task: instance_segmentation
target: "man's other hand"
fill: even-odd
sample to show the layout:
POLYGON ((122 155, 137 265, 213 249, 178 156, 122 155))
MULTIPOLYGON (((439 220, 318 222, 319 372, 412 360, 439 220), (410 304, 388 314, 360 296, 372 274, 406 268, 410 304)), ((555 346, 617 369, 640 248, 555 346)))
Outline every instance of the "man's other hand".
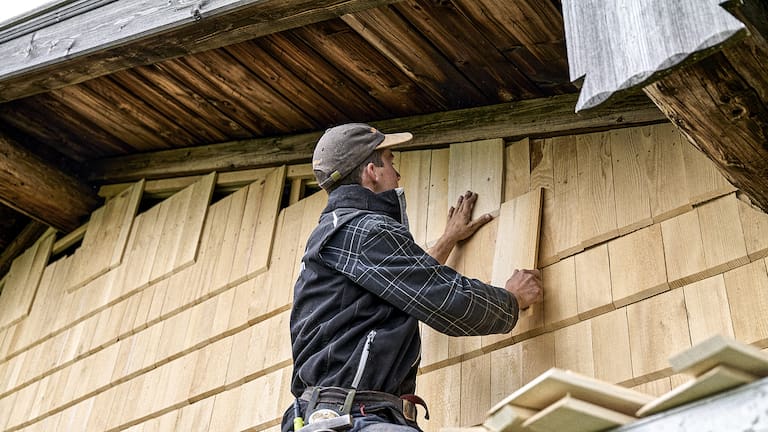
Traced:
POLYGON ((470 237, 482 226, 494 218, 489 214, 483 215, 474 220, 470 219, 477 199, 478 194, 468 191, 459 197, 455 207, 450 207, 448 215, 448 219, 444 233, 437 241, 427 252, 439 262, 444 265, 449 255, 457 243, 470 237))
POLYGON ((474 234, 479 228, 494 218, 489 214, 485 214, 474 220, 471 219, 472 212, 478 197, 477 193, 469 191, 459 197, 456 206, 450 207, 448 214, 448 219, 443 237, 446 237, 454 242, 458 242, 466 239, 474 234))
POLYGON ((541 285, 540 271, 535 269, 533 270, 518 270, 516 269, 507 281, 504 288, 516 297, 518 304, 519 310, 525 310, 533 304, 543 301, 543 291, 541 285))

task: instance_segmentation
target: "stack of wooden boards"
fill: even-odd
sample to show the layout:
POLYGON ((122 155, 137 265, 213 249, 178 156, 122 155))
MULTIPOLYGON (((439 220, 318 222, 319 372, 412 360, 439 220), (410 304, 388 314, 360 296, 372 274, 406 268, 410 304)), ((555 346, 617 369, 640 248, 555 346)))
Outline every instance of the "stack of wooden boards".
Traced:
POLYGON ((482 425, 469 428, 444 428, 442 432, 562 432, 598 432, 630 423, 635 420, 692 402, 768 376, 768 357, 757 348, 722 336, 716 335, 671 358, 670 362, 675 372, 693 375, 692 379, 686 383, 657 398, 617 385, 604 382, 570 371, 552 368, 519 389, 493 407, 482 425))

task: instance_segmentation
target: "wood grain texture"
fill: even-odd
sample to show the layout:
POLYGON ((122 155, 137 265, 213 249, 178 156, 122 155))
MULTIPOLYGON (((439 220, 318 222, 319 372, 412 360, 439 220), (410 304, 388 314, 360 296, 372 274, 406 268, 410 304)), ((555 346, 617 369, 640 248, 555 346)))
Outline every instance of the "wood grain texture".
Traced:
POLYGON ((551 219, 554 248, 559 260, 581 250, 580 233, 580 218, 572 215, 581 215, 581 201, 579 195, 579 173, 577 151, 577 140, 573 136, 548 138, 552 149, 554 191, 554 213, 551 219))
POLYGON ((2 87, 5 101, 39 92, 45 89, 60 87, 129 67, 175 57, 192 52, 199 52, 273 33, 282 30, 328 19, 359 10, 388 3, 367 3, 338 5, 336 1, 310 7, 291 2, 279 5, 268 5, 257 1, 239 5, 229 0, 199 6, 189 5, 178 8, 162 3, 135 5, 107 5, 85 12, 46 28, 40 29, 38 38, 33 40, 33 49, 40 52, 31 58, 21 57, 11 54, 30 42, 29 38, 19 37, 0 45, 0 49, 15 60, 3 67, 2 75, 15 77, 2 87), (73 72, 50 81, 50 64, 65 65, 73 72), (190 18, 195 16, 204 17, 211 27, 207 30, 188 25, 190 18), (282 18, 268 24, 254 18, 265 15, 282 18), (132 53, 152 52, 151 59, 138 60, 132 53), (224 23, 230 23, 230 32, 210 32, 224 23), (122 29, 118 34, 107 29, 119 24, 122 29), (64 45, 55 44, 59 40, 68 40, 64 45), (125 59, 115 63, 114 58, 125 59), (77 31, 87 27, 87 32, 77 31))
POLYGON ((461 407, 460 424, 466 426, 481 424, 485 418, 485 414, 491 406, 491 373, 492 367, 490 354, 487 354, 467 360, 461 362, 461 394, 460 392, 461 407))
POLYGON ((669 357, 686 349, 691 346, 688 322, 682 290, 676 289, 627 306, 627 316, 629 327, 629 337, 632 360, 633 377, 648 380, 652 380, 669 375, 670 370, 668 361, 669 357))
POLYGON ((531 161, 531 189, 540 187, 544 189, 543 193, 542 216, 540 235, 539 267, 543 267, 558 261, 556 242, 556 208, 554 190, 554 166, 552 140, 544 139, 531 141, 530 149, 531 161))
MULTIPOLYGON (((492 262, 491 284, 502 288, 515 270, 535 269, 538 261, 538 250, 542 203, 542 189, 538 188, 534 190, 502 204, 498 218, 498 231, 495 242, 495 250, 492 262)), ((541 328, 544 316, 540 303, 531 307, 530 311, 520 311, 517 324, 511 335, 516 336, 541 328)), ((482 337, 482 346, 485 348, 495 343, 506 339, 506 335, 492 335, 482 337)))
POLYGON ((712 336, 719 334, 730 337, 734 336, 730 306, 727 296, 725 281, 721 274, 683 287, 692 345, 703 341, 712 336))
POLYGON ((768 256, 768 214, 762 211, 748 203, 739 200, 738 207, 748 255, 751 261, 753 261, 768 256))
POLYGON ((686 350, 677 354, 669 359, 674 371, 689 374, 695 376, 699 376, 719 365, 730 367, 760 377, 768 375, 768 357, 756 347, 750 345, 732 338, 721 335, 715 335, 698 343, 686 350))
POLYGON ((504 201, 508 201, 518 196, 528 192, 530 189, 530 177, 531 173, 530 160, 530 141, 527 137, 509 144, 505 147, 504 190, 504 201))
POLYGON ((49 229, 35 244, 14 260, 8 274, 5 278, 0 296, 0 328, 5 328, 17 323, 29 315, 45 268, 48 262, 54 239, 53 231, 49 229))
POLYGON ((595 377, 595 369, 592 340, 592 327, 590 321, 582 321, 575 324, 554 331, 555 345, 555 367, 591 377, 595 377))
POLYGON ((516 405, 531 409, 540 410, 544 409, 556 402, 568 394, 575 398, 628 415, 632 415, 641 407, 653 398, 639 392, 616 385, 607 383, 572 372, 552 368, 518 390, 491 409, 492 412, 507 404, 516 405))
POLYGON ((494 412, 488 415, 482 425, 487 430, 493 432, 519 432, 523 431, 523 423, 529 418, 535 414, 535 411, 524 408, 511 405, 504 405, 494 412))
POLYGON ((707 273, 708 268, 705 258, 701 227, 698 212, 693 210, 663 221, 661 227, 667 276, 670 287, 676 288, 704 277, 707 273))
POLYGON ((618 232, 622 235, 647 226, 653 222, 650 205, 649 183, 643 163, 643 149, 641 137, 643 132, 640 127, 609 131, 610 140, 616 216, 618 232))
POLYGON ((450 149, 432 149, 431 160, 429 191, 429 201, 427 211, 426 244, 429 248, 443 235, 447 221, 447 208, 452 205, 455 206, 455 198, 449 197, 448 191, 449 165, 450 149))
POLYGON ((549 330, 573 324, 578 321, 576 277, 574 257, 570 257, 542 269, 541 275, 542 281, 542 288, 545 294, 543 305, 544 324, 545 329, 549 330))
POLYGON ((595 405, 567 395, 560 400, 544 409, 524 422, 524 427, 536 432, 544 432, 566 428, 570 431, 577 432, 595 432, 629 423, 635 420, 634 417, 595 405))
POLYGON ((736 189, 721 173, 713 162, 694 145, 687 142, 687 138, 682 136, 682 148, 690 202, 695 205, 735 191, 736 189))
POLYGON ((425 247, 427 243, 428 211, 430 192, 430 175, 432 162, 431 157, 431 150, 422 150, 418 151, 401 152, 399 161, 396 168, 401 175, 400 186, 404 189, 406 196, 409 229, 418 245, 425 247))
POLYGON ((740 222, 738 206, 738 201, 734 193, 727 196, 703 204, 697 207, 701 229, 701 235, 704 248, 704 254, 707 271, 707 275, 713 275, 749 263, 744 234, 740 222))
POLYGON ((613 302, 616 307, 620 307, 665 291, 669 289, 667 281, 662 240, 662 234, 660 225, 656 224, 611 241, 608 246, 612 287, 613 302))
POLYGON ((643 162, 650 185, 649 192, 651 211, 654 222, 658 222, 688 211, 692 208, 690 203, 682 149, 684 143, 677 129, 670 124, 642 127, 639 138, 644 152, 643 162))
POLYGON ((611 158, 611 148, 608 133, 595 133, 577 136, 578 178, 578 195, 580 203, 578 210, 579 226, 579 237, 582 247, 588 247, 614 237, 619 233, 616 218, 615 199, 611 158))
MULTIPOLYGON (((495 105, 476 109, 458 110, 443 113, 401 118, 371 123, 382 131, 405 130, 414 133, 414 140, 399 148, 403 150, 429 147, 442 147, 451 144, 506 137, 512 139, 573 134, 586 131, 607 129, 613 126, 654 123, 664 121, 663 115, 644 97, 630 97, 610 107, 602 108, 576 116, 573 112, 574 95, 563 95, 549 98, 495 105)), ((180 150, 166 150, 100 160, 94 167, 88 180, 109 183, 192 175, 220 171, 257 168, 311 161, 312 151, 321 133, 313 133, 269 138, 234 141, 180 150)), ((531 168, 533 172, 539 161, 532 151, 531 168)), ((541 184, 532 182, 533 187, 541 184)))
POLYGON ((461 400, 455 396, 461 394, 461 364, 455 364, 435 371, 417 376, 417 387, 424 398, 429 400, 430 418, 435 420, 423 423, 422 427, 425 432, 439 432, 442 427, 453 427, 460 426, 461 400))
POLYGON ((503 139, 493 139, 468 143, 452 144, 450 148, 448 196, 455 198, 467 191, 472 191, 479 194, 472 215, 474 219, 482 214, 495 212, 501 206, 504 156, 503 139))
POLYGON ((603 244, 586 250, 574 256, 576 284, 576 292, 577 310, 579 318, 583 320, 613 310, 610 266, 607 245, 603 244))
POLYGON ((605 382, 625 385, 632 382, 633 376, 629 328, 626 307, 600 315, 591 319, 591 344, 593 352, 594 370, 594 377, 605 382))
POLYGON ((644 85, 664 71, 676 66, 700 51, 712 50, 744 31, 745 25, 720 8, 719 1, 695 2, 682 2, 671 5, 662 1, 647 1, 641 4, 629 1, 621 1, 587 7, 575 1, 564 1, 563 7, 571 80, 585 77, 580 97, 576 107, 577 111, 597 106, 616 93, 644 85), (687 17, 679 20, 660 19, 657 11, 663 11, 664 16, 687 17), (597 27, 589 24, 594 22, 603 23, 597 27))
POLYGON ((637 417, 643 417, 660 412, 716 394, 753 381, 758 378, 745 372, 720 365, 715 367, 693 380, 681 386, 677 387, 644 406, 637 413, 637 417))
POLYGON ((81 219, 98 206, 97 197, 90 188, 79 180, 40 158, 4 134, 0 134, 0 181, 0 200, 3 204, 24 214, 32 215, 42 222, 65 232, 73 230, 81 224, 81 219))
POLYGON ((765 124, 768 81, 761 72, 764 68, 762 60, 768 51, 768 42, 764 24, 768 11, 762 2, 740 3, 729 8, 729 12, 738 18, 749 30, 749 36, 693 64, 665 76, 643 90, 669 118, 675 117, 682 133, 714 162, 720 172, 736 187, 749 196, 758 207, 768 211, 768 195, 765 188, 766 150, 762 144, 765 140, 762 131, 765 124))
POLYGON ((734 334, 735 338, 746 343, 753 343, 759 346, 765 346, 768 339, 768 322, 763 318, 768 302, 768 275, 766 271, 766 262, 762 259, 725 273, 724 277, 728 301, 730 305, 734 334))

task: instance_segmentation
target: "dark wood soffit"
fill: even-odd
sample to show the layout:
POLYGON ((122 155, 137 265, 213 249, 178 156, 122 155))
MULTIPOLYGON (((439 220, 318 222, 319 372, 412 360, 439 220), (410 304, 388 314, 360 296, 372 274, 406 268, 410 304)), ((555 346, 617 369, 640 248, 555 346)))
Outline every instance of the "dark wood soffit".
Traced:
MULTIPOLYGON (((513 139, 528 137, 534 138, 563 135, 662 122, 666 120, 662 113, 642 94, 632 95, 612 105, 596 108, 585 113, 573 113, 577 95, 571 94, 552 97, 382 121, 371 123, 385 132, 412 131, 415 139, 401 149, 412 149, 444 146, 454 143, 502 137, 513 139)), ((200 174, 212 171, 228 171, 311 161, 313 147, 322 132, 315 132, 298 135, 237 141, 192 148, 170 150, 104 159, 91 164, 94 168, 89 177, 89 181, 104 184, 134 181, 143 178, 151 179, 200 174)))
POLYGON ((0 135, 0 203, 28 216, 64 232, 68 232, 78 227, 82 222, 81 218, 87 216, 97 206, 99 199, 92 189, 77 179, 63 172, 51 164, 44 161, 18 144, 8 136, 0 135))
POLYGON ((160 61, 224 46, 368 9, 385 6, 397 0, 223 0, 205 2, 169 2, 165 0, 140 1, 118 0, 22 36, 0 43, 0 58, 4 59, 0 66, 0 103, 66 86, 131 67, 155 63, 160 61))
POLYGON ((735 16, 747 25, 751 35, 737 44, 699 62, 670 74, 644 89, 645 91, 670 120, 701 150, 709 157, 732 184, 744 192, 762 210, 768 212, 768 75, 764 66, 768 55, 768 6, 760 0, 746 0, 743 6, 732 10, 735 16))

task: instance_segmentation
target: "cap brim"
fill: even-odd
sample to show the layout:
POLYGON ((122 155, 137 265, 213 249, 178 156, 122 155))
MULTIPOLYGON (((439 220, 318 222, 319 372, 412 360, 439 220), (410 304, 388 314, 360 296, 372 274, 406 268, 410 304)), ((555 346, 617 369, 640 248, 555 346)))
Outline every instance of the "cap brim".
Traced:
POLYGON ((401 133, 386 134, 384 139, 376 148, 377 150, 381 149, 388 148, 411 141, 413 137, 412 133, 406 132, 401 133))

